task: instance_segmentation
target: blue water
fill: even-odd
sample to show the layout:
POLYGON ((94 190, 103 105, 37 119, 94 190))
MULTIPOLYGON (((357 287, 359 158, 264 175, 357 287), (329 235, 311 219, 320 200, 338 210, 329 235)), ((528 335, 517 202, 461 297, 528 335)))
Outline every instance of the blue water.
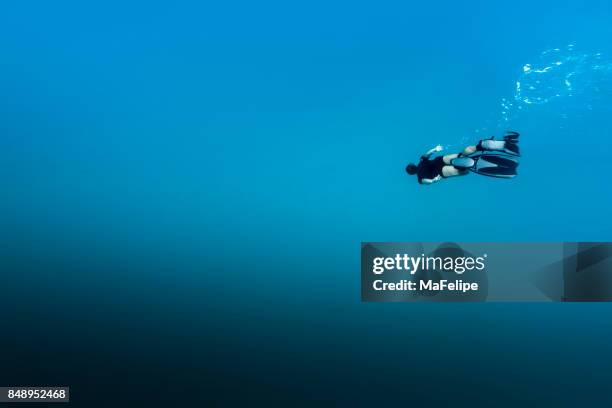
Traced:
POLYGON ((362 304, 359 298, 359 250, 361 241, 581 241, 610 240, 612 96, 606 65, 612 63, 612 7, 607 1, 557 1, 538 2, 437 1, 412 5, 405 2, 171 2, 16 2, 4 5, 0 18, 0 119, 2 302, 5 333, 2 384, 71 384, 75 405, 90 406, 112 400, 97 393, 100 388, 118 389, 122 403, 233 402, 389 404, 393 401, 442 403, 476 397, 487 406, 515 403, 574 405, 607 397, 611 305, 603 304, 362 304), (451 151, 507 130, 521 131, 522 160, 518 177, 510 181, 471 176, 424 187, 403 173, 406 164, 439 143, 451 151), (128 387, 144 392, 156 389, 156 396, 128 392, 128 387), (198 395, 186 394, 190 387, 202 389, 198 395), (551 67, 542 77, 531 73, 551 67))

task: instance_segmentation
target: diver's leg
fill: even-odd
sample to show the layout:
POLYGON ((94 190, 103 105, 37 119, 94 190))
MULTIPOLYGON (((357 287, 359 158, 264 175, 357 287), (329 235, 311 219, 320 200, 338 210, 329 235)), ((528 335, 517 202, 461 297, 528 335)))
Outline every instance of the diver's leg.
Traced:
POLYGON ((472 154, 477 151, 477 146, 475 145, 466 146, 462 153, 463 155, 468 156, 472 154))
POLYGON ((468 169, 456 167, 451 164, 454 159, 458 158, 462 154, 451 154, 443 156, 443 160, 446 165, 442 168, 441 172, 443 177, 450 177, 464 175, 468 174, 469 170, 468 169))
POLYGON ((459 154, 451 154, 443 156, 443 160, 445 164, 450 165, 453 159, 459 157, 459 154))
MULTIPOLYGON (((510 144, 508 144, 504 141, 495 140, 489 139, 479 141, 478 145, 474 145, 468 146, 463 150, 462 155, 468 156, 478 151, 504 151, 509 150, 508 147, 515 147, 510 144)), ((518 155, 518 149, 514 149, 516 150, 510 152, 518 155)))
POLYGON ((520 156, 520 153, 518 145, 519 134, 515 132, 508 132, 507 136, 504 136, 503 140, 494 140, 493 138, 489 139, 481 140, 476 147, 476 150, 483 151, 500 151, 511 155, 520 156))
POLYGON ((485 139, 487 140, 484 140, 480 141, 478 147, 480 147, 479 151, 480 150, 503 150, 505 146, 505 141, 501 140, 485 139))
POLYGON ((469 170, 465 169, 459 169, 451 165, 447 165, 442 168, 442 176, 446 178, 450 177, 459 176, 465 175, 469 173, 469 170))

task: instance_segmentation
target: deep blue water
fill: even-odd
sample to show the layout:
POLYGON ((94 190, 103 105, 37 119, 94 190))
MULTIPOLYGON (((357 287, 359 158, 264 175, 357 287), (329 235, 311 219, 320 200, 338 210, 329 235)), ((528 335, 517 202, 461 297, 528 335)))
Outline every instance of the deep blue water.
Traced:
POLYGON ((376 404, 478 400, 487 406, 514 403, 574 405, 608 397, 612 305, 600 304, 364 304, 359 300, 359 245, 361 241, 610 241, 611 121, 612 5, 605 1, 557 1, 436 1, 415 5, 404 2, 240 2, 19 2, 4 5, 0 18, 0 163, 3 345, 1 384, 70 384, 75 404, 88 407, 112 399, 99 395, 100 389, 114 389, 124 403, 233 402, 376 404), (454 150, 509 129, 521 132, 522 159, 519 177, 510 181, 471 176, 424 188, 404 174, 404 166, 437 143, 454 150), (536 79, 525 74, 532 69, 554 68, 536 79), (535 88, 517 93, 517 81, 535 88))

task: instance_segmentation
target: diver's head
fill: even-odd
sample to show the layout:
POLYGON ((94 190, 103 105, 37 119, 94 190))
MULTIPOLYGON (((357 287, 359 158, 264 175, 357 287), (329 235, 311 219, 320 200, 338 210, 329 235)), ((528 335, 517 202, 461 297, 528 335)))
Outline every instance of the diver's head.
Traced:
POLYGON ((411 175, 415 175, 417 173, 417 169, 418 169, 416 165, 411 163, 407 165, 405 170, 406 170, 407 173, 411 175))

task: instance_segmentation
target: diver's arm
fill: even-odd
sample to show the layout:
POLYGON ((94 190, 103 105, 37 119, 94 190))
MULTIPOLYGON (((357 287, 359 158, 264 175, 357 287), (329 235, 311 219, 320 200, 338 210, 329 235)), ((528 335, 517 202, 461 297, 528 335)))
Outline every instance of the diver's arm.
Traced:
POLYGON ((432 179, 423 178, 418 181, 422 184, 428 184, 426 185, 432 184, 442 179, 443 178, 439 175, 432 179))
POLYGON ((442 146, 440 145, 438 145, 428 151, 423 155, 421 157, 422 159, 426 159, 430 157, 433 153, 438 152, 443 150, 442 146))

